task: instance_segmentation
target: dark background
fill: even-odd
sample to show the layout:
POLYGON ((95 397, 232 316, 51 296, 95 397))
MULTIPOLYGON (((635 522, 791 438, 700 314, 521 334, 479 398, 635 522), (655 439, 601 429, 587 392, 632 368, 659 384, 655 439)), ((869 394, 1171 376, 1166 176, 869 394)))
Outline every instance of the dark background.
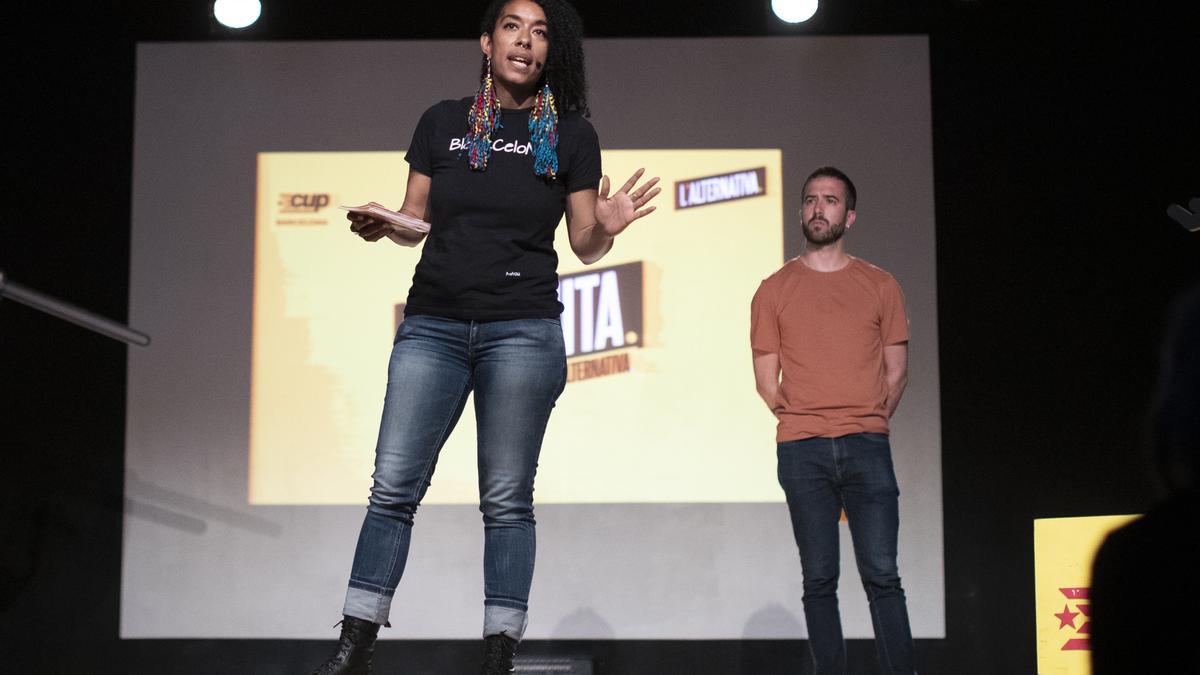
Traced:
MULTIPOLYGON (((1000 0, 825 0, 816 18, 798 29, 779 25, 764 0, 709 2, 576 2, 593 37, 926 33, 930 35, 939 284, 947 639, 918 641, 922 673, 1035 673, 1036 667, 1032 526, 1033 518, 1141 512, 1157 495, 1142 443, 1142 422, 1157 368, 1157 350, 1170 298, 1200 280, 1200 233, 1188 233, 1165 216, 1166 205, 1200 197, 1200 16, 1189 2, 1169 12, 1159 4, 1004 2, 1000 0)), ((475 38, 477 3, 267 0, 262 20, 242 34, 217 27, 204 0, 146 2, 6 3, 0 23, 4 53, 3 214, 0 218, 0 268, 8 279, 122 321, 127 317, 134 46, 140 40, 475 38)), ((330 650, 331 642, 286 641, 118 640, 126 347, 10 301, 0 301, 0 658, 7 673, 305 673, 330 650)), ((598 674, 806 672, 807 656, 801 642, 616 642, 528 643, 523 654, 564 650, 595 655, 598 674)), ((379 661, 423 673, 474 672, 477 644, 456 642, 386 642, 379 661)), ((867 640, 850 645, 853 671, 872 672, 874 652, 867 640)))

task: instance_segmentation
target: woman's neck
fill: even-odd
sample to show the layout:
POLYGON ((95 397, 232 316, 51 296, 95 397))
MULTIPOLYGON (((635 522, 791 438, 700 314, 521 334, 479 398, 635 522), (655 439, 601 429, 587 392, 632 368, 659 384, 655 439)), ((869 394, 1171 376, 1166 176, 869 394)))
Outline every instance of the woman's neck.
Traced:
POLYGON ((533 106, 536 96, 536 88, 530 89, 518 89, 512 88, 496 80, 492 79, 501 108, 508 109, 525 109, 533 106))

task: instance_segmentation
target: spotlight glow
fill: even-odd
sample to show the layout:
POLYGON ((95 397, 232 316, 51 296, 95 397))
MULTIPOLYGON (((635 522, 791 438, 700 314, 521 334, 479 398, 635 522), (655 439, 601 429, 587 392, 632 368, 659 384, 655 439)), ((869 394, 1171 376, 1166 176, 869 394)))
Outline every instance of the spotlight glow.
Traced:
POLYGON ((252 24, 259 18, 261 11, 261 3, 257 0, 215 0, 213 7, 214 15, 219 22, 227 27, 237 29, 244 28, 252 24))
POLYGON ((786 23, 800 23, 808 20, 815 14, 818 8, 818 0, 772 0, 771 6, 777 17, 786 23))

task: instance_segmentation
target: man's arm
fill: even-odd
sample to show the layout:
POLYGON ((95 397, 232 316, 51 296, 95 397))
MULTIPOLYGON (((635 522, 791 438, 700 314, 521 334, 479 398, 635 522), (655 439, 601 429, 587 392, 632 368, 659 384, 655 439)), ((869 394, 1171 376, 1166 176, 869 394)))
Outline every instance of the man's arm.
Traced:
POLYGON ((888 393, 885 405, 887 416, 890 420, 899 404, 907 383, 907 359, 908 347, 907 342, 895 345, 885 346, 883 349, 885 376, 888 388, 888 393))
POLYGON ((754 351, 753 356, 753 365, 757 391, 760 396, 773 414, 776 414, 778 392, 780 379, 780 371, 779 354, 773 353, 754 351))

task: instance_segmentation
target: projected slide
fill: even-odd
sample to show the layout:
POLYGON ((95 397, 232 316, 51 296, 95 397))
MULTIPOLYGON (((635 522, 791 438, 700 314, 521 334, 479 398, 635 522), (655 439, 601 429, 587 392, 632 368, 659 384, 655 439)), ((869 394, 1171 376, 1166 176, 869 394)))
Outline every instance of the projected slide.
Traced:
MULTIPOLYGON (((538 482, 539 503, 780 501, 770 454, 730 467, 723 460, 730 448, 749 443, 770 447, 774 422, 758 400, 729 385, 747 380, 748 298, 783 257, 779 150, 605 150, 602 163, 609 176, 625 176, 644 165, 664 180, 658 211, 621 234, 613 251, 595 266, 583 266, 569 249, 563 225, 558 231, 563 330, 568 357, 568 384, 548 427, 538 482)), ((258 158, 253 374, 251 409, 250 503, 260 504, 361 503, 367 492, 386 377, 387 347, 403 314, 403 303, 420 252, 384 241, 368 245, 352 234, 338 205, 382 201, 398 206, 404 195, 396 191, 408 169, 401 153, 325 153, 262 153, 258 158)), ((470 405, 444 448, 425 504, 478 502, 473 412, 470 405)))
MULTIPOLYGON (((558 228, 559 288, 569 381, 549 421, 536 481, 537 571, 530 600, 529 639, 792 639, 805 637, 800 564, 776 472, 775 421, 755 392, 749 336, 749 304, 759 282, 803 249, 798 214, 802 181, 815 166, 835 164, 855 179, 859 200, 847 249, 892 273, 903 286, 911 326, 909 385, 892 426, 893 459, 900 488, 900 564, 915 638, 944 636, 939 373, 928 46, 925 36, 587 40, 590 119, 602 147, 603 171, 619 183, 640 166, 663 179, 657 211, 619 235, 611 252, 592 266, 580 265, 558 228)), ((438 101, 468 96, 478 85, 479 41, 252 42, 246 41, 138 45, 128 321, 154 336, 152 347, 129 352, 120 633, 123 638, 329 639, 338 618, 369 490, 390 350, 421 250, 354 237, 338 205, 401 204, 408 166, 402 155, 423 112, 438 101)), ((478 506, 474 408, 469 404, 438 460, 430 489, 415 518, 411 550, 383 638, 478 640, 482 610, 483 525, 478 506)), ((873 624, 859 585, 848 532, 843 531, 841 612, 847 638, 870 638, 873 624)))

